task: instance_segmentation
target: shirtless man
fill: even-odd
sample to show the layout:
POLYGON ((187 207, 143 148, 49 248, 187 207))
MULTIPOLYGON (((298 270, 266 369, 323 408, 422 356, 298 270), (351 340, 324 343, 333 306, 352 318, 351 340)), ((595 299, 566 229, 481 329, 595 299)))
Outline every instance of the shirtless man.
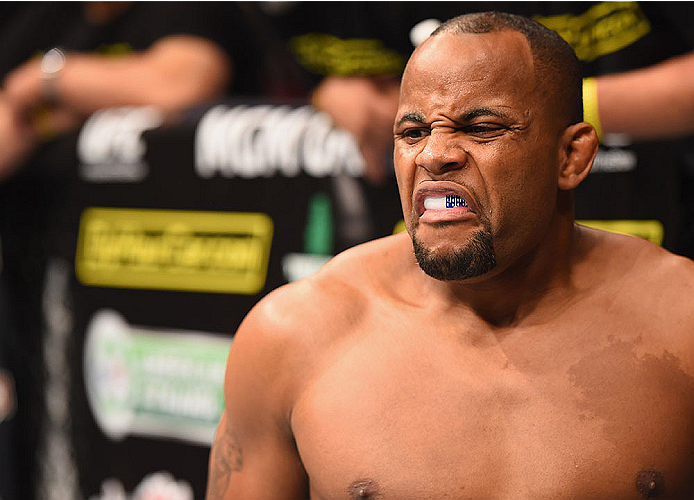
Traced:
POLYGON ((334 500, 365 499, 636 500, 646 498, 690 500, 694 493, 694 264, 645 241, 581 227, 574 223, 572 191, 588 173, 598 145, 593 127, 581 121, 580 80, 574 55, 559 37, 532 22, 505 14, 468 15, 448 22, 415 51, 404 73, 395 128, 395 168, 408 232, 369 243, 343 253, 310 278, 276 290, 260 302, 242 323, 231 348, 226 377, 226 406, 211 453, 208 500, 334 500))

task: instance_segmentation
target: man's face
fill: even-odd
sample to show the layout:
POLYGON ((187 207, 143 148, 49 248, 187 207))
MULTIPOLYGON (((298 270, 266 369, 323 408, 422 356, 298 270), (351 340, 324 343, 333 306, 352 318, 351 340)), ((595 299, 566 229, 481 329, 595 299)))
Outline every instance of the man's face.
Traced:
POLYGON ((500 272, 537 245, 546 230, 555 208, 557 185, 558 144, 562 129, 537 90, 530 47, 523 35, 512 30, 487 34, 441 34, 428 40, 415 51, 403 75, 395 127, 395 167, 406 226, 412 238, 420 265, 429 274, 439 279, 465 279, 500 272))

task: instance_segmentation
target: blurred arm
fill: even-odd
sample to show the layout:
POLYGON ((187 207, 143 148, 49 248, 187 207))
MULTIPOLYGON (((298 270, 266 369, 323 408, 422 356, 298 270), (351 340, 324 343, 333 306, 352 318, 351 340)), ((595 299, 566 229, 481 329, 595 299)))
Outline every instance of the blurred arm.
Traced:
MULTIPOLYGON (((175 111, 222 94, 230 78, 231 65, 227 56, 216 44, 202 38, 184 35, 164 37, 145 51, 115 58, 106 56, 77 53, 68 53, 66 63, 57 80, 58 106, 80 115, 88 115, 101 108, 125 105, 154 105, 165 111, 175 111)), ((18 109, 26 111, 43 103, 40 60, 32 59, 14 70, 8 75, 4 83, 5 92, 18 109)))
POLYGON ((603 133, 624 133, 635 139, 656 139, 686 135, 694 133, 694 51, 649 67, 631 71, 596 77, 598 109, 603 133))
POLYGON ((399 93, 399 80, 394 77, 351 76, 347 77, 327 76, 313 92, 312 103, 314 107, 330 115, 335 125, 348 131, 356 138, 366 165, 365 177, 374 183, 380 183, 386 176, 385 160, 392 151, 392 127, 397 109, 399 93))
POLYGON ((0 135, 3 139, 0 142, 0 182, 9 177, 20 165, 35 145, 37 138, 33 128, 13 106, 4 93, 0 91, 0 135))

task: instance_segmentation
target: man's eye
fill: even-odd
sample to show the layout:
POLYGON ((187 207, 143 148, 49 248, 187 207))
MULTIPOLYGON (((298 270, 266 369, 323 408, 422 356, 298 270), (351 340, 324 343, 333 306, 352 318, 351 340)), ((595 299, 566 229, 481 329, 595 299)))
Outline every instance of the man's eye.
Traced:
POLYGON ((428 131, 421 129, 407 129, 400 134, 400 136, 407 140, 411 141, 415 141, 420 139, 424 137, 428 134, 428 131))
POLYGON ((470 134, 485 136, 485 137, 498 135, 504 131, 507 128, 498 124, 475 124, 464 127, 464 131, 470 134))

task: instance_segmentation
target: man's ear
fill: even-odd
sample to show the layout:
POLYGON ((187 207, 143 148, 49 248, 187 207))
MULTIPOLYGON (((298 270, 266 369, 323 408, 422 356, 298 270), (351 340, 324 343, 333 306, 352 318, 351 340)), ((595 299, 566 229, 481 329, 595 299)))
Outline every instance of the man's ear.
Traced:
POLYGON ((562 136, 560 145, 559 156, 558 187, 563 190, 569 190, 577 187, 589 172, 598 150, 599 143, 595 129, 588 122, 579 122, 566 128, 562 136))

